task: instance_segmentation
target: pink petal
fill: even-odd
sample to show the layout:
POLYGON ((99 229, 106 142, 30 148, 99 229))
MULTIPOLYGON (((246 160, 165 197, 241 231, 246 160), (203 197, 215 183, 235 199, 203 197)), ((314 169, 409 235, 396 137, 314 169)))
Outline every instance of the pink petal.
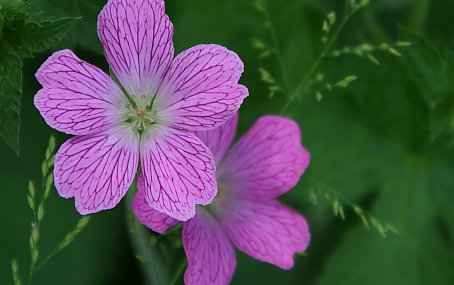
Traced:
POLYGON ((118 127, 96 135, 78 136, 72 138, 63 144, 56 155, 54 173, 56 189, 60 195, 65 198, 75 197, 77 210, 82 214, 88 214, 115 207, 120 201, 132 183, 137 169, 139 156, 138 137, 134 137, 130 129, 118 127))
POLYGON ((98 68, 81 60, 71 50, 63 50, 52 54, 40 68, 36 74, 36 77, 43 87, 37 94, 34 99, 35 106, 40 112, 43 117, 50 126, 62 132, 75 135, 82 135, 95 133, 104 129, 114 122, 119 121, 122 107, 125 103, 125 98, 120 89, 111 78, 98 68))
POLYGON ((208 148, 195 135, 162 126, 144 135, 141 148, 141 158, 143 173, 145 178, 146 198, 151 207, 176 219, 184 221, 195 216, 195 204, 200 204, 205 205, 210 203, 213 199, 217 192, 217 187, 215 175, 215 167, 212 155, 208 148))
POLYGON ((226 123, 214 129, 205 131, 198 131, 194 132, 196 136, 200 138, 204 144, 208 146, 212 153, 215 160, 217 166, 232 142, 235 136, 238 123, 238 112, 232 118, 228 119, 226 123))
POLYGON ((184 276, 184 281, 186 285, 225 285, 229 284, 234 272, 236 265, 236 258, 235 253, 231 244, 215 220, 211 217, 209 213, 202 210, 198 210, 196 216, 184 224, 183 229, 183 244, 188 260, 188 267, 184 276))
POLYGON ((257 202, 253 202, 237 200, 229 202, 225 209, 229 214, 221 216, 220 221, 227 234, 238 249, 259 260, 273 264, 283 269, 289 269, 293 267, 294 263, 293 257, 295 253, 303 253, 306 249, 309 243, 310 235, 307 222, 303 217, 289 208, 277 201, 257 202))
POLYGON ((235 53, 217 45, 199 45, 185 51, 177 56, 173 62, 158 94, 157 103, 161 109, 160 114, 164 120, 168 121, 183 129, 201 131, 214 128, 223 124, 226 120, 234 115, 248 94, 247 88, 237 83, 243 71, 243 64, 235 53))
POLYGON ((219 167, 218 179, 227 185, 230 192, 243 197, 258 200, 268 200, 276 197, 294 187, 307 167, 310 161, 310 156, 306 149, 301 145, 300 130, 298 125, 292 120, 276 116, 266 116, 259 119, 249 131, 237 142, 225 156, 219 167))
POLYGON ((146 200, 145 193, 145 182, 142 174, 137 181, 137 187, 138 191, 133 201, 132 205, 132 209, 136 216, 139 221, 150 229, 158 233, 162 234, 170 228, 177 224, 178 220, 173 219, 167 215, 159 212, 151 208, 146 200))
POLYGON ((104 47, 105 54, 111 68, 130 96, 154 95, 161 81, 163 75, 172 61, 174 50, 172 41, 173 33, 173 26, 165 12, 163 0, 109 0, 98 17, 98 35, 104 47))

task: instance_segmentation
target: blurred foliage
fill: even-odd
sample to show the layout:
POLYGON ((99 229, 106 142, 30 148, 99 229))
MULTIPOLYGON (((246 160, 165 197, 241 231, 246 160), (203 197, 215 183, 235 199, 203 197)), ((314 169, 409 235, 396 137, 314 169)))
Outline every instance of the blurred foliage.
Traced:
POLYGON ((22 85, 22 59, 32 57, 34 53, 43 52, 47 50, 61 40, 67 31, 74 25, 76 18, 72 18, 68 17, 56 19, 43 17, 42 15, 31 14, 29 4, 20 0, 0 0, 0 87, 0 135, 7 144, 19 155, 19 139, 20 117, 22 85))
MULTIPOLYGON (((89 217, 85 216, 81 217, 78 222, 76 227, 65 236, 61 241, 56 244, 51 252, 43 256, 39 246, 40 242, 41 233, 40 229, 45 215, 45 202, 49 197, 54 181, 54 177, 52 172, 55 159, 56 144, 55 137, 51 136, 49 140, 49 144, 45 152, 45 158, 41 166, 42 185, 41 189, 37 191, 37 188, 33 182, 29 181, 28 187, 27 202, 29 207, 33 214, 31 225, 31 231, 29 239, 30 255, 30 266, 28 272, 27 284, 31 284, 32 282, 33 275, 56 254, 66 248, 69 244, 73 242, 80 232, 88 225, 89 217)), ((12 269, 14 284, 17 285, 22 285, 18 270, 19 266, 17 260, 13 258, 12 265, 12 269)))
POLYGON ((30 0, 29 2, 33 4, 34 9, 37 11, 44 11, 48 14, 57 17, 81 17, 81 20, 77 24, 70 34, 69 32, 65 40, 64 45, 65 47, 72 46, 77 46, 98 53, 102 53, 102 48, 99 42, 97 34, 97 17, 102 7, 107 2, 104 0, 92 0, 88 1, 66 0, 30 0))
MULTIPOLYGON (((247 130, 260 115, 281 112, 291 93, 302 85, 283 114, 300 122, 304 142, 312 156, 311 165, 298 186, 282 198, 306 216, 311 226, 312 242, 306 255, 297 257, 295 269, 284 271, 241 254, 232 284, 337 284, 453 284, 454 240, 454 190, 454 153, 453 149, 454 119, 454 35, 452 14, 454 1, 406 0, 372 1, 348 20, 335 41, 305 82, 301 84, 342 22, 345 12, 345 1, 325 0, 290 0, 286 1, 268 0, 267 19, 255 8, 255 1, 166 0, 167 11, 175 27, 175 47, 177 52, 199 43, 218 43, 238 52, 247 67, 242 80, 251 92, 241 111, 239 136, 247 130), (385 238, 363 226, 362 220, 350 205, 354 205, 384 225, 392 224, 398 234, 387 234, 385 238), (334 200, 312 199, 310 193, 321 186, 334 200), (333 201, 339 201, 345 220, 333 216, 333 201)), ((25 61, 21 140, 21 158, 16 158, 5 145, 0 145, 0 187, 9 206, 0 208, 0 228, 6 229, 0 237, 0 284, 11 284, 11 260, 15 255, 20 265, 27 261, 27 228, 23 227, 29 219, 25 191, 29 177, 34 178, 51 132, 32 105, 33 96, 39 87, 32 75, 50 53, 49 51, 35 59, 25 61)), ((124 206, 92 216, 91 225, 76 243, 56 257, 36 276, 36 284, 110 284, 145 284, 127 236, 124 206)), ((53 17, 82 17, 59 46, 74 49, 81 58, 108 70, 96 32, 96 17, 105 1, 32 0, 33 8, 53 17)), ((49 196, 48 211, 59 215, 48 216, 43 228, 42 247, 49 250, 68 223, 78 220, 72 201, 64 201, 54 193, 49 196)), ((58 135, 58 143, 64 142, 64 135, 58 135)), ((14 80, 16 91, 20 81, 14 80)), ((181 249, 175 253, 181 257, 181 249)))

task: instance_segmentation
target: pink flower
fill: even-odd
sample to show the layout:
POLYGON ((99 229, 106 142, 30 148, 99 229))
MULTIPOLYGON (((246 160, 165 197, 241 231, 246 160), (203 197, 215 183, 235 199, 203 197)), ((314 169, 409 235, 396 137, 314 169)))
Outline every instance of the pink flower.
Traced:
MULTIPOLYGON (((297 183, 310 161, 309 153, 301 146, 299 126, 291 120, 275 116, 262 117, 228 152, 227 150, 235 135, 237 120, 236 115, 224 125, 212 131, 198 132, 197 135, 211 148, 217 164, 218 194, 212 204, 203 208, 198 208, 195 217, 183 224, 183 244, 188 260, 188 266, 184 278, 186 285, 221 285, 230 283, 236 264, 236 258, 233 246, 259 260, 271 263, 283 269, 290 269, 294 265, 293 254, 305 252, 311 237, 306 220, 300 215, 276 200, 278 196, 290 190, 297 183)), ((146 202, 144 177, 138 179, 138 190, 132 206, 139 221, 154 231, 162 233, 179 222, 175 219, 151 209, 146 202)))
POLYGON ((163 0, 109 0, 98 17, 98 33, 111 69, 119 81, 119 85, 100 69, 81 60, 70 50, 59 51, 51 56, 37 72, 36 77, 43 87, 35 96, 35 105, 50 127, 75 136, 62 145, 56 156, 55 165, 55 184, 60 196, 67 198, 75 197, 76 209, 83 215, 115 207, 124 195, 134 179, 140 161, 144 177, 144 194, 149 206, 176 219, 185 220, 195 216, 195 204, 208 205, 217 193, 214 162, 211 152, 191 131, 201 131, 214 128, 224 123, 237 111, 249 91, 237 83, 243 71, 243 64, 236 54, 219 45, 198 45, 183 52, 174 58, 174 50, 172 41, 173 29, 172 24, 165 13, 163 0))

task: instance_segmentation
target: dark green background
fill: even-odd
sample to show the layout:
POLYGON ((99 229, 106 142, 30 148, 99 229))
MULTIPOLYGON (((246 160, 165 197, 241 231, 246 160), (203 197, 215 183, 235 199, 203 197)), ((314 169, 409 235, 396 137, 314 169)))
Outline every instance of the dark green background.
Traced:
MULTIPOLYGON (((385 52, 375 53, 382 65, 377 66, 362 58, 350 56, 324 61, 319 70, 325 74, 327 82, 335 82, 350 74, 358 75, 358 80, 347 88, 324 92, 324 99, 318 103, 313 92, 303 92, 284 115, 296 119, 301 125, 304 143, 312 154, 312 162, 298 187, 283 197, 284 201, 305 215, 309 222, 313 239, 306 256, 298 256, 294 270, 283 271, 240 254, 233 284, 454 284, 454 188, 454 152, 452 147, 454 123, 454 49, 454 0, 382 0, 373 2, 352 18, 340 35, 334 47, 353 46, 366 42, 373 44, 403 40, 412 42, 412 46, 401 50, 402 58, 397 58, 385 52), (358 204, 382 222, 394 224, 400 234, 383 238, 374 230, 366 230, 359 219, 348 206, 349 202, 358 204), (346 221, 334 216, 328 204, 320 196, 317 204, 310 203, 309 190, 320 186, 345 204, 346 221)), ((251 40, 257 38, 270 42, 262 17, 253 7, 253 1, 167 0, 166 5, 175 30, 174 38, 176 53, 199 43, 217 43, 236 51, 245 63, 245 72, 241 82, 249 87, 250 95, 241 110, 240 132, 247 130, 260 115, 279 113, 287 97, 279 92, 270 98, 266 83, 260 80, 259 67, 265 68, 282 83, 282 76, 275 58, 258 59, 259 52, 252 47, 251 40)), ((52 51, 25 62, 19 159, 4 143, 0 141, 0 284, 11 284, 10 262, 13 257, 18 258, 24 276, 29 262, 28 240, 31 216, 26 199, 28 179, 40 182, 40 167, 50 134, 56 134, 59 145, 67 138, 49 128, 33 105, 33 96, 39 88, 33 74, 52 51)), ((34 284, 143 284, 140 265, 135 259, 128 237, 124 202, 115 209, 93 215, 88 227, 69 248, 52 259, 34 278, 34 284)), ((321 23, 329 12, 336 11, 339 22, 343 14, 343 0, 270 0, 269 11, 278 36, 291 87, 297 85, 321 51, 321 23)), ((83 17, 58 48, 71 48, 84 60, 108 70, 96 32, 96 18, 105 0, 37 0, 32 2, 36 11, 43 11, 50 16, 79 16, 83 17)), ((46 204, 46 216, 42 228, 41 251, 46 252, 72 228, 79 218, 72 201, 61 199, 54 190, 46 204)))

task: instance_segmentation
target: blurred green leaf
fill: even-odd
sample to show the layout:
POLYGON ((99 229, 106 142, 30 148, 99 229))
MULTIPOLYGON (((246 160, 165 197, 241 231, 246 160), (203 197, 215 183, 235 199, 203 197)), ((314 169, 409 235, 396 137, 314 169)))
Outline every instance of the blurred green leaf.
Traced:
POLYGON ((392 235, 385 239, 379 238, 372 233, 364 234, 362 228, 358 226, 347 234, 343 239, 341 244, 327 263, 324 271, 330 274, 324 274, 317 284, 335 284, 341 277, 345 284, 441 284, 452 284, 454 280, 454 273, 448 264, 453 264, 453 247, 450 241, 452 235, 445 240, 443 230, 439 224, 440 214, 433 196, 433 191, 440 186, 437 172, 433 171, 432 162, 416 156, 394 158, 395 163, 401 163, 394 180, 385 181, 381 194, 375 203, 373 213, 390 221, 399 229, 399 235, 392 235), (347 271, 352 273, 345 275, 347 271))
POLYGON ((453 82, 454 74, 454 57, 451 55, 447 56, 443 56, 435 46, 429 40, 422 36, 400 27, 401 38, 413 44, 406 54, 408 59, 408 71, 412 76, 415 83, 418 87, 430 110, 430 123, 431 141, 434 141, 441 136, 446 135, 452 137, 447 144, 452 145, 454 136, 454 86, 453 82))
POLYGON ((53 20, 55 19, 38 18, 37 16, 27 17, 23 26, 17 29, 9 36, 7 45, 14 47, 14 52, 24 58, 32 57, 34 53, 43 52, 50 48, 62 40, 65 36, 68 30, 72 28, 78 19, 76 18, 64 18, 53 20))
POLYGON ((3 140, 15 151, 18 156, 19 152, 19 148, 20 104, 22 81, 22 75, 21 71, 22 63, 20 58, 16 55, 9 53, 1 43, 0 50, 0 87, 1 85, 0 94, 0 134, 3 140))
POLYGON ((78 46, 98 53, 102 53, 102 47, 98 38, 97 31, 97 18, 103 6, 108 1, 104 0, 92 0, 88 1, 72 0, 67 0, 63 1, 59 0, 30 0, 40 10, 57 17, 81 17, 81 20, 77 24, 70 34, 68 34, 65 40, 65 47, 74 47, 78 46))
POLYGON ((416 85, 420 88, 425 99, 431 104, 435 104, 441 100, 447 95, 450 88, 450 84, 451 80, 448 79, 448 62, 442 56, 435 46, 426 38, 402 27, 399 29, 402 39, 412 43, 412 46, 406 50, 405 54, 406 54, 409 66, 409 71, 413 78, 416 85))
POLYGON ((32 57, 34 53, 43 52, 60 41, 68 30, 74 25, 77 19, 73 18, 51 19, 28 14, 28 10, 24 10, 24 6, 19 4, 3 6, 0 5, 1 32, 0 53, 0 86, 3 86, 0 90, 0 135, 7 144, 19 155, 19 139, 21 96, 22 92, 22 59, 28 58, 32 57))

